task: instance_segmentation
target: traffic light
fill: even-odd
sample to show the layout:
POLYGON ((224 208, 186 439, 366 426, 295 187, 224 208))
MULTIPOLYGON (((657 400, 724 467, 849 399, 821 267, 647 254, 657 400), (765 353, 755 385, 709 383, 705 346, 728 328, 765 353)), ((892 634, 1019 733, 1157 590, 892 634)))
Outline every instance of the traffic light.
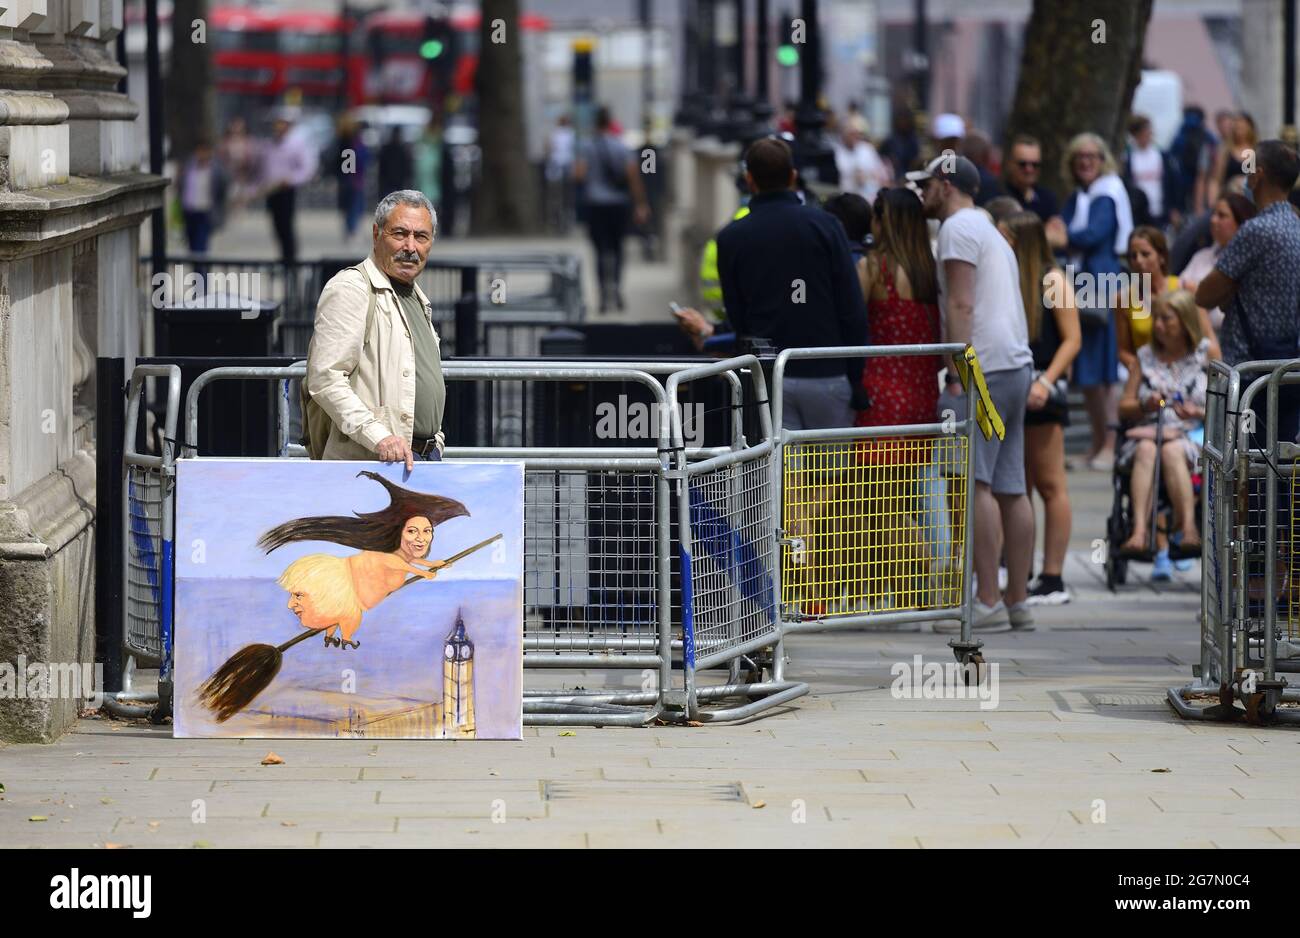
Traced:
POLYGON ((428 61, 436 60, 445 54, 450 44, 448 24, 446 20, 431 16, 425 18, 423 37, 419 50, 422 58, 428 61))
POLYGON ((798 45, 794 41, 796 26, 795 18, 788 14, 780 20, 783 26, 781 43, 776 48, 776 60, 780 66, 790 68, 800 64, 800 53, 798 45))

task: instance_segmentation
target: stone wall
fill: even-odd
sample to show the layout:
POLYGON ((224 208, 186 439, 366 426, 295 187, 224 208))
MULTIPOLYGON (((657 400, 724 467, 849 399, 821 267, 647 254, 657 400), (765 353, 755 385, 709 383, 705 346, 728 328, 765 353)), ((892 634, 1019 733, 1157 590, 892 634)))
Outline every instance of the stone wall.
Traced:
MULTIPOLYGON (((136 274, 140 223, 161 201, 164 180, 139 172, 142 153, 136 106, 115 89, 123 71, 114 61, 114 42, 122 27, 122 0, 0 0, 0 664, 73 664, 93 661, 95 472, 94 451, 94 364, 96 355, 136 357, 152 324, 136 274)), ((0 685, 0 740, 50 741, 66 731, 76 718, 79 700, 5 696, 0 685)))

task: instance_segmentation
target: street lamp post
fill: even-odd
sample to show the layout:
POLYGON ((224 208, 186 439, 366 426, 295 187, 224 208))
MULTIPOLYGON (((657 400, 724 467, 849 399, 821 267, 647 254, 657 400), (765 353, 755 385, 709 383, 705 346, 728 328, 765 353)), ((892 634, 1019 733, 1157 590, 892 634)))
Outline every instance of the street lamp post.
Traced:
POLYGON ((1297 144, 1296 109, 1296 59, 1297 17, 1296 0, 1285 0, 1284 5, 1283 110, 1283 126, 1281 132, 1281 138, 1293 146, 1297 144))
POLYGON ((817 0, 801 0, 800 10, 805 29, 805 48, 800 61, 800 82, 801 98, 796 118, 798 137, 796 142, 797 160, 803 173, 811 179, 830 185, 838 185, 838 174, 833 151, 825 139, 824 130, 825 123, 818 102, 822 79, 821 40, 817 0))

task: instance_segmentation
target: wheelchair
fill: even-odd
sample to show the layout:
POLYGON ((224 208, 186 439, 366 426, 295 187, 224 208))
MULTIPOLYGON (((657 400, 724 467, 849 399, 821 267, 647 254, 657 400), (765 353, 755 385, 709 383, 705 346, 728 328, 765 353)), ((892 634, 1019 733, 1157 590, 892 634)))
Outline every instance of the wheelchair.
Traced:
MULTIPOLYGON (((1146 550, 1136 556, 1120 551, 1133 532, 1133 509, 1131 489, 1131 477, 1135 467, 1131 464, 1121 467, 1117 460, 1112 472, 1112 505, 1107 521, 1105 571, 1107 589, 1112 593, 1127 583, 1129 562, 1152 563, 1156 557, 1158 534, 1169 534, 1173 519, 1173 507, 1161 477, 1162 463, 1160 456, 1164 442, 1163 407, 1157 419, 1155 443, 1157 454, 1153 468, 1154 474, 1146 550)), ((1202 520, 1201 490, 1202 480, 1198 471, 1193 470, 1191 476, 1196 524, 1200 529, 1202 520)), ((1124 440, 1126 431, 1134 425, 1121 423, 1117 428, 1117 440, 1124 440)))

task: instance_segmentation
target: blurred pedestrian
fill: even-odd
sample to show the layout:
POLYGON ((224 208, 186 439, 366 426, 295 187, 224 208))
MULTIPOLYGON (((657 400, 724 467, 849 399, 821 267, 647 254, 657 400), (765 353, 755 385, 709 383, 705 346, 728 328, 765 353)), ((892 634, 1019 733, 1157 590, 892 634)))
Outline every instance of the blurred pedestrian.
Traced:
POLYGON ((1003 189, 998 178, 991 169, 990 165, 992 150, 990 143, 984 135, 977 132, 970 132, 963 138, 961 153, 975 165, 980 177, 980 187, 975 201, 977 206, 983 206, 989 201, 1003 194, 1003 189))
POLYGON ((1137 115, 1130 121, 1129 131, 1132 141, 1125 151, 1123 171, 1131 193, 1137 190, 1144 198, 1145 206, 1133 205, 1134 224, 1161 227, 1179 222, 1175 201, 1177 182, 1177 170, 1171 158, 1161 151, 1154 141, 1154 130, 1151 120, 1144 115, 1137 115))
POLYGON ((614 129, 612 114, 605 106, 597 112, 595 139, 584 144, 574 169, 575 181, 582 184, 584 207, 590 237, 594 245, 600 294, 600 311, 604 313, 615 307, 625 309, 622 287, 624 244, 631 214, 637 225, 644 225, 649 219, 649 209, 639 165, 635 156, 623 143, 614 129))
POLYGON ((370 152, 364 141, 359 125, 356 120, 344 113, 336 120, 335 161, 335 170, 337 189, 337 205, 342 216, 345 238, 350 239, 354 233, 365 209, 366 177, 370 162, 370 152))
POLYGON ((1066 230, 1060 215, 1059 203, 1056 195, 1051 189, 1040 185, 1042 165, 1041 143, 1034 136, 1019 134, 1012 139, 1007 158, 1003 161, 1003 177, 1007 194, 1016 200, 1023 209, 1037 214, 1044 224, 1049 243, 1055 249, 1063 248, 1067 240, 1066 230))
POLYGON ((1078 293, 1086 285, 1095 302, 1086 309, 1079 305, 1083 344, 1074 366, 1074 383, 1083 389, 1091 426, 1091 444, 1085 461, 1090 469, 1110 470, 1114 457, 1114 433, 1110 428, 1117 419, 1113 390, 1118 380, 1116 325, 1113 310, 1101 295, 1102 276, 1122 273, 1121 256, 1125 253, 1133 226, 1129 200, 1109 147, 1097 134, 1085 133, 1075 136, 1066 147, 1060 174, 1076 187, 1067 200, 1063 215, 1067 231, 1067 250, 1078 293))
POLYGON ((388 131, 387 137, 381 145, 378 155, 378 174, 379 192, 384 193, 410 189, 413 181, 413 162, 410 147, 402 137, 402 129, 398 126, 392 126, 388 131))
POLYGON ((229 121, 218 147, 217 157, 227 174, 229 181, 228 200, 233 208, 241 209, 256 196, 259 187, 261 168, 261 147, 258 141, 249 134, 246 122, 243 117, 236 116, 229 121))
POLYGON ((1034 373, 1026 404, 1025 425, 1025 459, 1027 488, 1038 493, 1044 504, 1044 553, 1039 576, 1030 588, 1027 601, 1031 605, 1061 605, 1071 600, 1062 576, 1072 525, 1072 513, 1065 466, 1064 429, 1069 425, 1068 384, 1069 369, 1083 344, 1073 287, 1054 259, 1042 220, 1035 212, 1021 211, 997 227, 1015 249, 1034 373))
POLYGON ((869 202, 874 201, 877 191, 893 182, 888 164, 881 158, 873 145, 866 139, 865 132, 866 123, 859 113, 854 121, 852 114, 842 122, 842 136, 834 143, 835 158, 839 176, 839 184, 842 189, 859 195, 869 202))
POLYGON ((1170 152, 1176 164, 1178 176, 1177 196, 1174 204, 1183 216, 1197 215, 1205 209, 1207 202, 1209 177, 1213 167, 1219 141, 1206 125, 1204 110, 1195 104, 1184 108, 1182 123, 1171 145, 1170 152))
POLYGON ((1226 124, 1230 136, 1225 137, 1220 146, 1211 174, 1207 197, 1207 205, 1212 205, 1224 189, 1235 177, 1248 175, 1248 160, 1255 154, 1258 140, 1255 124, 1252 117, 1244 112, 1239 112, 1226 124))
MULTIPOLYGON (((984 212, 973 205, 980 181, 976 167, 964 156, 939 156, 924 169, 907 175, 922 186, 924 214, 941 221, 937 249, 939 294, 948 341, 973 345, 982 368, 990 396, 1006 427, 1003 439, 975 434, 975 563, 977 579, 973 629, 981 632, 1033 628, 1033 615, 1026 603, 1033 548, 1033 511, 1026 492, 1024 446, 1024 418, 1032 377, 1032 359, 1015 254, 984 212), (1005 554, 1008 576, 1005 594, 998 590, 998 554, 1005 554)), ((935 631, 957 631, 958 622, 937 622, 935 631)))
POLYGON ((572 227, 574 215, 574 165, 576 157, 576 137, 569 115, 561 114, 548 139, 546 150, 545 169, 547 219, 552 229, 561 234, 567 234, 572 227))
POLYGON ((290 264, 297 260, 296 209, 296 191, 315 176, 318 166, 318 155, 308 139, 295 124, 299 113, 293 109, 285 109, 275 116, 273 124, 273 138, 263 154, 261 164, 261 191, 266 194, 266 204, 271 217, 282 260, 290 264))
POLYGON ((931 151, 928 156, 927 163, 935 157, 946 150, 951 150, 955 153, 961 153, 962 144, 966 134, 966 128, 964 120, 958 115, 953 113, 942 113, 934 117, 930 128, 931 146, 931 151))
POLYGON ((192 254, 207 254, 211 233, 221 224, 226 197, 227 181, 224 169, 216 158, 210 140, 202 136, 196 143, 194 151, 182 166, 179 181, 180 201, 187 242, 192 254))
POLYGON ((414 143, 411 148, 413 180, 413 188, 423 193, 437 209, 442 202, 443 163, 445 156, 442 120, 439 114, 433 114, 414 143))
POLYGON ((920 142, 916 132, 916 124, 914 112, 906 105, 896 105, 891 116, 891 132, 879 149, 880 155, 889 162, 895 178, 900 178, 908 171, 914 168, 920 153, 920 142))
MULTIPOLYGON (((1256 206, 1242 195, 1230 193, 1220 197, 1216 203, 1209 222, 1212 244, 1197 251, 1182 271, 1179 281, 1181 288, 1193 291, 1215 266, 1223 250, 1244 223, 1256 215, 1256 206)), ((1216 307, 1208 311, 1210 323, 1216 335, 1222 327, 1224 314, 1221 308, 1216 307)))

